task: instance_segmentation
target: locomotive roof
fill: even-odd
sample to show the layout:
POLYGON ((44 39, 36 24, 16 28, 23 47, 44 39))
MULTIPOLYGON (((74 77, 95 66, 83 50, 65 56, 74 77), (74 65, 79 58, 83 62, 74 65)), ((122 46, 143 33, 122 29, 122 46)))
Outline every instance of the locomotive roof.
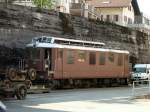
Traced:
POLYGON ((125 53, 129 54, 129 52, 125 50, 120 50, 108 49, 100 48, 106 44, 98 42, 84 41, 80 40, 68 39, 53 37, 48 37, 42 36, 44 37, 35 37, 30 44, 27 44, 27 47, 43 48, 63 48, 74 49, 85 50, 98 51, 113 52, 121 53, 125 53), (54 42, 57 40, 61 40, 59 41, 63 40, 61 41, 72 43, 73 42, 83 44, 81 45, 77 45, 69 44, 67 43, 67 46, 66 43, 58 43, 54 42), (45 38, 50 39, 50 41, 41 41, 41 42, 37 39, 42 39, 45 38), (86 45, 90 45, 89 44, 93 46, 88 46, 86 45))
POLYGON ((51 39, 51 41, 53 44, 55 40, 65 41, 68 42, 72 42, 85 43, 93 44, 94 45, 95 44, 104 46, 106 44, 101 42, 87 41, 81 40, 69 39, 65 38, 53 37, 47 36, 43 36, 41 37, 35 37, 34 39, 44 38, 51 39))

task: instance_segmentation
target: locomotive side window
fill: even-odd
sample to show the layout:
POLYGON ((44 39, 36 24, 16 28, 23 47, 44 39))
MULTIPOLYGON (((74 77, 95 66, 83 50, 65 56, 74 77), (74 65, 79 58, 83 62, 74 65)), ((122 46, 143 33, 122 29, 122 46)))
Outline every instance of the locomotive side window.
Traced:
POLYGON ((123 55, 122 54, 118 54, 118 66, 122 66, 123 64, 123 55))
POLYGON ((109 53, 109 58, 108 56, 109 61, 113 63, 114 61, 114 54, 113 53, 109 53))
POLYGON ((103 53, 101 52, 99 56, 99 65, 105 65, 106 58, 105 53, 103 53))
POLYGON ((84 51, 78 51, 78 61, 81 62, 85 62, 86 58, 86 52, 84 51))
POLYGON ((89 55, 89 64, 91 65, 95 65, 96 63, 96 53, 94 52, 90 52, 89 55))
POLYGON ((68 50, 67 53, 67 64, 74 64, 74 51, 72 50, 68 50))

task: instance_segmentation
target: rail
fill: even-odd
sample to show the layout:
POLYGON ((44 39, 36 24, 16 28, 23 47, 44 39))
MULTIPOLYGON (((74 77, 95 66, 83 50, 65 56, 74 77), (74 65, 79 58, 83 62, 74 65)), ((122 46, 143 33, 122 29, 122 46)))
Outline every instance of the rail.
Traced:
POLYGON ((136 81, 133 81, 132 88, 132 97, 144 96, 145 95, 150 95, 150 80, 140 80, 136 81))

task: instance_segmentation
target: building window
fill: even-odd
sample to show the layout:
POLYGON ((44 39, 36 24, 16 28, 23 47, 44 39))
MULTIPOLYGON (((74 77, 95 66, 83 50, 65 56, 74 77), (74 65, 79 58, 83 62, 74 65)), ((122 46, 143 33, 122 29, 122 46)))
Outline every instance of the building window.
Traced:
POLYGON ((100 53, 99 58, 99 65, 105 65, 105 62, 106 58, 105 53, 100 53))
POLYGON ((81 62, 85 62, 86 58, 86 51, 79 51, 78 54, 78 61, 81 62))
POLYGON ((74 64, 74 51, 72 50, 68 50, 67 53, 67 64, 74 64))
POLYGON ((96 63, 96 53, 94 52, 90 52, 89 55, 89 64, 91 65, 95 65, 96 63))
POLYGON ((124 16, 124 21, 127 22, 127 16, 124 16))
POLYGON ((150 20, 145 17, 143 17, 144 21, 143 22, 144 24, 149 25, 149 22, 150 20))
POLYGON ((128 9, 130 12, 132 10, 131 6, 129 6, 128 9))
POLYGON ((103 15, 101 15, 101 21, 103 21, 103 15))
POLYGON ((132 24, 132 19, 130 18, 128 18, 128 24, 132 24))
POLYGON ((110 19, 110 15, 106 15, 106 19, 109 23, 110 19))
POLYGON ((123 64, 123 55, 122 54, 118 54, 118 66, 122 66, 123 64))
POLYGON ((108 56, 109 61, 113 63, 114 61, 114 54, 113 53, 109 53, 109 58, 108 56))
POLYGON ((119 16, 118 15, 114 15, 114 21, 118 22, 119 20, 119 16))

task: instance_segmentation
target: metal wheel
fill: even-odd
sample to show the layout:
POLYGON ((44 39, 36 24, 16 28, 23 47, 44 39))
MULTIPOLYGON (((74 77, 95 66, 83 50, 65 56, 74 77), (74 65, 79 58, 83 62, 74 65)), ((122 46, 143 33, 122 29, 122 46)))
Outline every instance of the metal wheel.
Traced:
POLYGON ((27 90, 25 86, 19 86, 16 91, 16 96, 18 100, 24 100, 25 99, 27 94, 27 90))
POLYGON ((37 76, 36 71, 35 69, 30 69, 28 73, 29 79, 33 81, 34 80, 36 79, 36 74, 37 76))

